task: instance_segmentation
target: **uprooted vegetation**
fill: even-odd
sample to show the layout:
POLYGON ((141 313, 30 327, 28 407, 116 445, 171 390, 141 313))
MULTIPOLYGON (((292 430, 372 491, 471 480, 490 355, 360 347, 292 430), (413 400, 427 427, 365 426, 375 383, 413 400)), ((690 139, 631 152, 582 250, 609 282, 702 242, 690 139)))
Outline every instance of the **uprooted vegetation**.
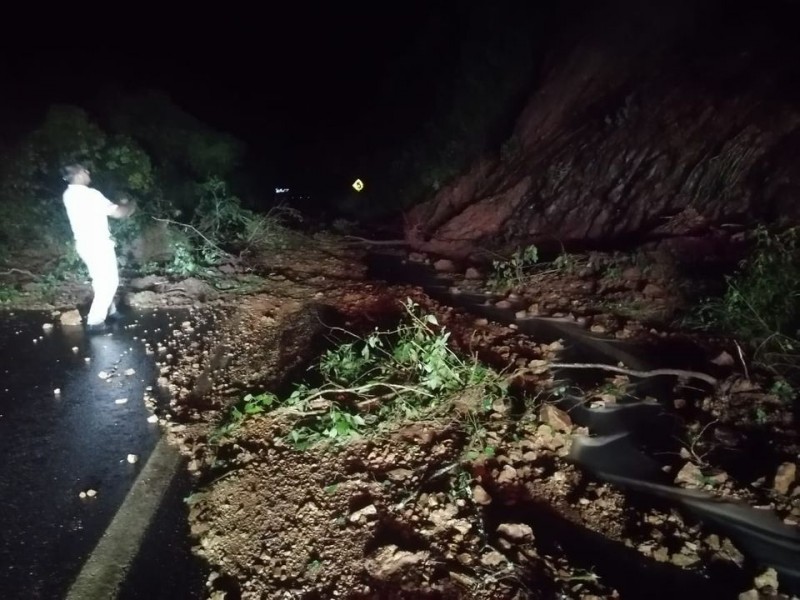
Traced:
POLYGON ((434 419, 451 413, 456 399, 463 404, 469 398, 481 401, 469 411, 486 412, 495 400, 504 397, 508 382, 502 376, 480 364, 475 358, 465 359, 458 356, 447 344, 451 333, 440 327, 434 314, 420 314, 418 305, 409 298, 405 304, 406 320, 395 329, 388 331, 374 331, 362 339, 340 328, 334 332, 355 338, 326 351, 315 370, 321 383, 315 386, 305 383, 299 384, 286 399, 271 393, 248 394, 240 407, 234 407, 229 420, 218 432, 217 438, 234 432, 247 416, 278 410, 295 418, 288 439, 299 450, 324 440, 343 441, 366 432, 379 433, 397 419, 434 419))

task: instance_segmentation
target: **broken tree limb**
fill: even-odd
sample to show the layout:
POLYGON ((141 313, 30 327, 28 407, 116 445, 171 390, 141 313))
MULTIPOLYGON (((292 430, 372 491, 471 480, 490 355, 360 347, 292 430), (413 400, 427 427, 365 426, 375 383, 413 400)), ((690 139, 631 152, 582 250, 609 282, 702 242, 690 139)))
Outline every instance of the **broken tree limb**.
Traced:
POLYGON ((700 380, 705 382, 712 386, 718 385, 718 380, 712 376, 705 373, 687 370, 677 369, 657 369, 645 371, 629 369, 612 365, 596 363, 550 363, 549 367, 553 369, 557 368, 568 369, 598 369, 622 374, 640 378, 647 378, 667 375, 700 380))
POLYGON ((372 240, 355 236, 345 236, 344 239, 349 242, 367 245, 380 246, 408 246, 408 241, 400 239, 388 240, 372 240))
POLYGON ((5 276, 10 275, 15 273, 29 276, 36 279, 43 277, 34 273, 28 270, 15 268, 10 269, 5 271, 0 272, 0 276, 5 276))

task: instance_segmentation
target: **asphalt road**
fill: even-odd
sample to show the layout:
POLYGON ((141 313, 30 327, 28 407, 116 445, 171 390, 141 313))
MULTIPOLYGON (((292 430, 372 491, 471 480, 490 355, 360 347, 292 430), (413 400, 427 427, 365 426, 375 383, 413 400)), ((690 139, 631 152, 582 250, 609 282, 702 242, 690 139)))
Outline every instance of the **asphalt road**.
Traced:
MULTIPOLYGON (((0 319, 0 566, 0 595, 1 599, 64 599, 111 523, 119 518, 118 513, 160 439, 159 425, 147 422, 150 414, 143 400, 156 378, 154 355, 145 353, 144 338, 153 345, 165 337, 181 314, 132 314, 127 325, 116 328, 110 335, 88 336, 79 328, 43 328, 44 323, 54 322, 49 314, 3 315, 0 319), (137 462, 129 462, 128 455, 137 456, 137 462)), ((180 468, 173 469, 178 475, 162 474, 160 482, 151 476, 144 478, 158 496, 153 513, 134 520, 144 528, 121 569, 125 577, 119 581, 119 598, 202 598, 204 571, 190 555, 183 498, 188 492, 188 483, 180 468)), ((127 512, 143 513, 141 506, 131 501, 125 503, 127 512)), ((103 563, 103 556, 94 556, 93 561, 103 563)))

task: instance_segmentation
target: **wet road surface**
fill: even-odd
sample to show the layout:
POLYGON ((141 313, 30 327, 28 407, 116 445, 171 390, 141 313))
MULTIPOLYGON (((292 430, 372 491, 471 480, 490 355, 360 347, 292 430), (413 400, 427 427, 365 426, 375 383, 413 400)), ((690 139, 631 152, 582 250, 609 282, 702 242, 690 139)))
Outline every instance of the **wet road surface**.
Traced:
MULTIPOLYGON (((4 315, 0 320, 0 480, 0 596, 4 598, 62 598, 115 515, 160 436, 159 425, 147 421, 150 414, 143 401, 157 378, 154 356, 145 352, 144 338, 152 345, 167 336, 180 314, 131 314, 128 327, 118 327, 111 335, 88 336, 79 328, 43 329, 43 323, 54 322, 49 314, 4 315), (95 490, 97 496, 80 498, 87 491, 95 490), (139 457, 136 463, 128 462, 128 454, 139 457), (97 376, 102 370, 108 377, 97 376)), ((188 480, 182 475, 174 479, 134 561, 120 595, 129 598, 200 598, 204 576, 200 567, 190 556, 182 496, 188 495, 188 480)))

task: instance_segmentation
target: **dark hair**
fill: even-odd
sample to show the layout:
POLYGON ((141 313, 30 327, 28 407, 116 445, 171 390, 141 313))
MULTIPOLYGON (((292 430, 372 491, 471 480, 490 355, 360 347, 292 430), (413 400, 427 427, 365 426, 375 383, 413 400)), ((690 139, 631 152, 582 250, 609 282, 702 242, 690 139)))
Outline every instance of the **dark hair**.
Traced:
POLYGON ((61 171, 62 173, 63 180, 69 183, 73 183, 76 176, 83 172, 87 170, 84 166, 78 163, 74 163, 63 167, 61 171))

